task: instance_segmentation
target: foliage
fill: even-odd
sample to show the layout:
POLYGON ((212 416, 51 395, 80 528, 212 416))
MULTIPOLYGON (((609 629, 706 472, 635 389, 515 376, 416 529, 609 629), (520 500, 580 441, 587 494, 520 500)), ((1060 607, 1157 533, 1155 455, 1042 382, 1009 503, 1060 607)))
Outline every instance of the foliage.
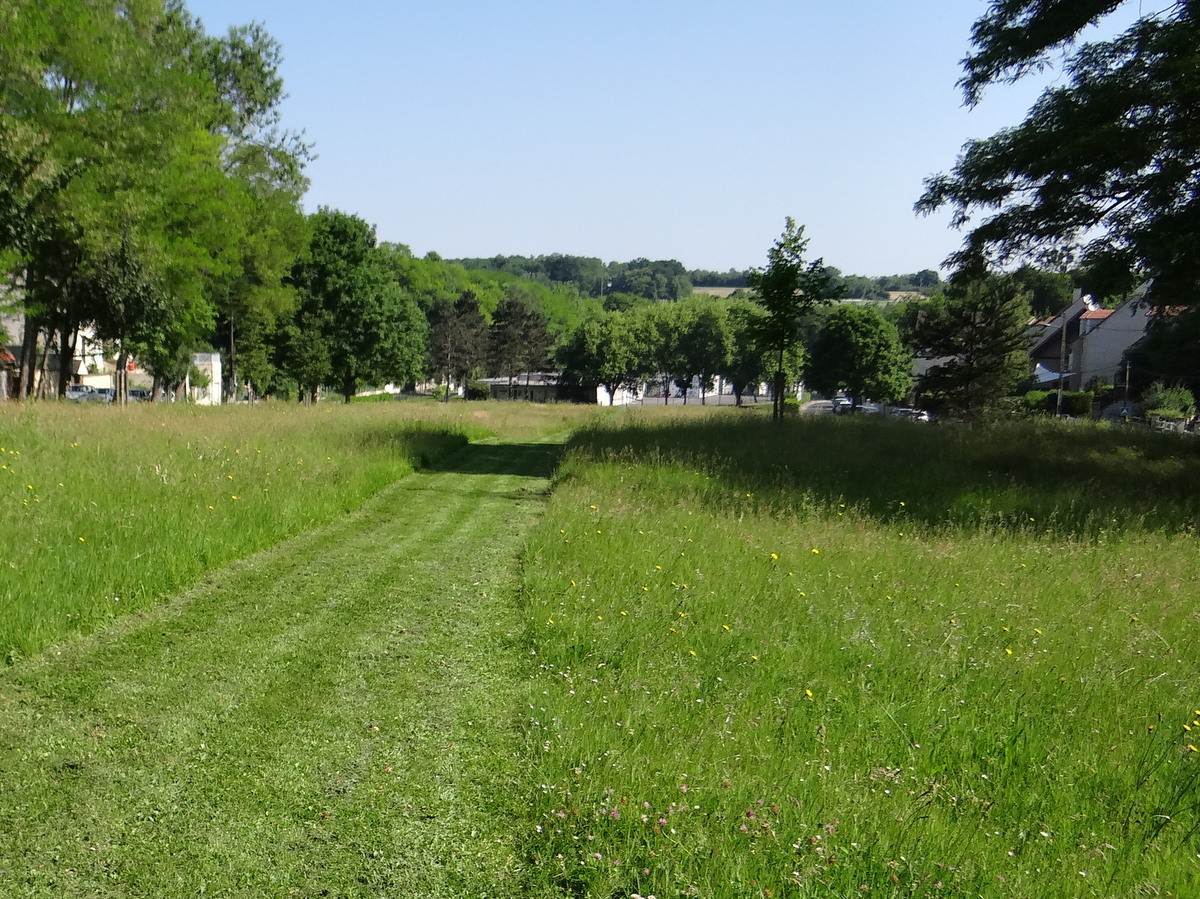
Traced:
POLYGON ((1145 410, 1145 414, 1180 420, 1190 418, 1195 415, 1196 409, 1195 397, 1191 390, 1181 385, 1171 385, 1156 380, 1142 395, 1142 404, 1145 410))
POLYGON ((788 216, 783 234, 768 251, 768 263, 765 268, 753 270, 750 276, 750 284, 765 312, 759 344, 772 354, 774 367, 773 418, 781 419, 786 384, 784 366, 785 355, 800 339, 805 315, 819 304, 828 302, 828 296, 834 277, 820 259, 806 263, 804 256, 808 242, 803 236, 804 229, 788 216))
POLYGON ((956 278, 947 294, 914 306, 910 337, 912 349, 931 363, 916 384, 924 406, 948 415, 975 418, 995 412, 1001 400, 1030 374, 1026 330, 1030 312, 1026 295, 1013 279, 992 274, 982 279, 956 278))
POLYGON ((562 347, 559 356, 564 384, 590 387, 603 386, 608 393, 610 406, 614 402, 616 392, 623 387, 632 387, 639 383, 644 374, 646 354, 629 319, 624 314, 609 312, 584 321, 562 347))
POLYGON ((1185 385, 1194 392, 1200 390, 1200 309, 1189 308, 1180 310, 1165 310, 1154 318, 1145 338, 1127 351, 1126 359, 1132 369, 1131 380, 1134 390, 1155 380, 1185 385))
POLYGON ((311 217, 311 238, 308 251, 293 267, 291 281, 301 299, 285 343, 285 367, 310 397, 327 382, 335 386, 348 403, 361 383, 412 383, 423 370, 427 322, 413 300, 390 278, 382 256, 376 247, 374 228, 359 217, 323 207, 311 217))
POLYGON ((1032 315, 1039 318, 1046 318, 1059 314, 1073 303, 1073 278, 1069 274, 1044 271, 1027 264, 1014 271, 1011 276, 1015 282, 1028 296, 1032 315))
POLYGON ((523 372, 541 370, 547 367, 552 339, 544 313, 514 290, 501 301, 493 315, 488 332, 488 370, 491 375, 512 378, 523 372))
POLYGON ((429 368, 439 374, 447 385, 452 381, 462 386, 474 371, 484 366, 488 350, 488 329, 476 295, 467 289, 453 302, 442 300, 432 311, 429 318, 429 368))
MULTIPOLYGON (((1089 390, 1083 391, 1062 391, 1061 413, 1066 416, 1078 418, 1086 418, 1091 416, 1096 394, 1089 390)), ((1029 414, 1056 414, 1059 409, 1058 391, 1033 390, 1023 395, 1023 403, 1024 411, 1029 414)))
POLYGON ((480 381, 468 381, 464 386, 464 399, 472 401, 479 401, 491 399, 491 390, 487 383, 480 381))
POLYGON ((839 306, 826 319, 810 349, 805 369, 807 382, 812 389, 829 397, 844 389, 854 401, 867 398, 886 403, 900 402, 912 385, 912 356, 903 347, 895 326, 884 320, 878 311, 869 306, 845 304, 839 306))
POLYGON ((726 365, 716 372, 730 384, 737 405, 741 406, 743 395, 748 387, 754 387, 757 393, 757 385, 764 381, 770 370, 770 361, 758 343, 763 326, 759 320, 763 313, 758 305, 748 301, 730 301, 727 307, 727 319, 729 323, 732 348, 726 365))
POLYGON ((699 383, 703 401, 705 392, 712 388, 716 375, 728 366, 733 350, 733 337, 724 307, 705 300, 680 302, 671 310, 667 342, 662 370, 672 376, 676 383, 685 388, 690 387, 694 381, 699 383))
POLYGON ((1024 121, 989 138, 968 143, 951 173, 929 178, 916 209, 925 213, 949 205, 955 226, 968 225, 975 211, 987 214, 968 234, 963 249, 951 258, 959 268, 1032 257, 1056 266, 1078 259, 1124 291, 1148 277, 1154 279, 1150 296, 1160 304, 1190 302, 1200 287, 1194 252, 1200 225, 1200 200, 1193 174, 1200 166, 1200 135, 1193 126, 1195 97, 1200 85, 1200 21, 1190 3, 1175 3, 1140 13, 1131 25, 1111 39, 1075 43, 1084 29, 1128 5, 1120 0, 995 0, 975 25, 961 83, 968 103, 974 105, 991 83, 1015 81, 1049 67, 1063 54, 1065 77, 1045 90, 1024 121))
MULTIPOLYGON (((180 3, 65 0, 49 11, 28 0, 13 0, 0 45, 0 248, 21 276, 27 341, 22 365, 28 367, 41 333, 54 340, 61 354, 71 354, 84 327, 117 344, 121 363, 131 348, 163 379, 176 369, 174 359, 212 338, 218 311, 229 327, 216 326, 218 338, 233 333, 233 319, 250 318, 246 350, 256 378, 271 377, 270 351, 261 343, 291 298, 280 282, 300 244, 298 199, 305 186, 302 170, 310 151, 298 136, 277 130, 282 93, 279 45, 258 25, 233 28, 225 38, 208 37, 180 3)), ((61 367, 59 389, 64 389, 69 367, 61 367)), ((33 379, 21 378, 23 392, 33 379)))

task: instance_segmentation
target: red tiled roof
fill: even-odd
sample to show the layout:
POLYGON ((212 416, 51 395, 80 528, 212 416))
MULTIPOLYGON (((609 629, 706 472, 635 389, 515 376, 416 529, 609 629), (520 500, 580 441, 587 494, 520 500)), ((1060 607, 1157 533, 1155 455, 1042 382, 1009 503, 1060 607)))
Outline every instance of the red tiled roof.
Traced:
POLYGON ((1115 310, 1111 309, 1099 309, 1097 310, 1088 310, 1083 313, 1081 317, 1084 320, 1104 320, 1111 316, 1115 310))

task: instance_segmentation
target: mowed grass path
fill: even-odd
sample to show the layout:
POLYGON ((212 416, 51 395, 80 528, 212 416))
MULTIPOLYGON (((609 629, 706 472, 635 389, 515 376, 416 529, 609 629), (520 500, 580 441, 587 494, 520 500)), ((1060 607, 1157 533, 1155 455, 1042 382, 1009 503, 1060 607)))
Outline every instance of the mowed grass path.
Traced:
POLYGON ((513 710, 518 706, 520 632, 517 554, 542 506, 558 446, 534 444, 470 445, 437 470, 403 478, 348 516, 211 575, 185 595, 0 672, 0 896, 529 896, 521 874, 512 816, 520 811, 521 744, 513 710))

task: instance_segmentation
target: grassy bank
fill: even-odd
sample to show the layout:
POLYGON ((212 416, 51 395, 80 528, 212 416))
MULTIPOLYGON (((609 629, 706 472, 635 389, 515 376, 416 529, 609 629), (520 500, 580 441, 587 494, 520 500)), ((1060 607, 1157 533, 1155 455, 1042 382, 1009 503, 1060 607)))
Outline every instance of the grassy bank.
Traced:
POLYGON ((545 883, 584 896, 733 896, 1075 896, 1190 895, 1200 888, 1200 663, 1191 646, 1199 619, 1195 538, 1200 459, 1191 444, 1116 431, 1017 425, 982 431, 869 420, 801 420, 777 429, 727 416, 702 423, 595 428, 578 434, 526 563, 530 681, 526 733, 534 767, 528 856, 545 883))
POLYGON ((81 404, 2 405, 0 413, 0 656, 11 663, 73 633, 86 632, 126 611, 144 607, 194 581, 202 573, 348 513, 391 482, 464 446, 468 438, 503 432, 518 439, 564 425, 575 409, 491 404, 445 406, 420 402, 308 408, 270 404, 224 409, 138 405, 123 409, 81 404))

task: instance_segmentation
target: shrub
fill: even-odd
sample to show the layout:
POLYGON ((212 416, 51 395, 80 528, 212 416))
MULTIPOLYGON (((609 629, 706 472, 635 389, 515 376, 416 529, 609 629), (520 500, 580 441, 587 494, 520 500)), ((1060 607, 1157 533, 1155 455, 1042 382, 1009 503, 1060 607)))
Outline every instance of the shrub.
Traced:
POLYGON ((1024 409, 1027 413, 1032 414, 1045 413, 1053 411, 1053 404, 1052 395, 1049 391, 1039 390, 1030 390, 1024 396, 1024 409))
POLYGON ((468 381, 465 386, 465 398, 468 400, 487 400, 491 398, 490 386, 485 383, 478 381, 468 381))
POLYGON ((1163 381, 1156 381, 1143 394, 1142 403, 1147 415, 1154 415, 1164 418, 1180 420, 1192 417, 1196 410, 1195 398, 1188 388, 1177 384, 1168 386, 1163 381))
POLYGON ((1094 395, 1091 391, 1068 391, 1063 393, 1062 414, 1074 417, 1090 417, 1093 405, 1094 395))
MULTIPOLYGON (((1023 398, 1024 411, 1029 414, 1055 414, 1059 408, 1057 391, 1032 390, 1026 393, 1023 398)), ((1062 414, 1073 417, 1088 417, 1091 413, 1094 395, 1091 391, 1064 391, 1061 410, 1062 414)))

